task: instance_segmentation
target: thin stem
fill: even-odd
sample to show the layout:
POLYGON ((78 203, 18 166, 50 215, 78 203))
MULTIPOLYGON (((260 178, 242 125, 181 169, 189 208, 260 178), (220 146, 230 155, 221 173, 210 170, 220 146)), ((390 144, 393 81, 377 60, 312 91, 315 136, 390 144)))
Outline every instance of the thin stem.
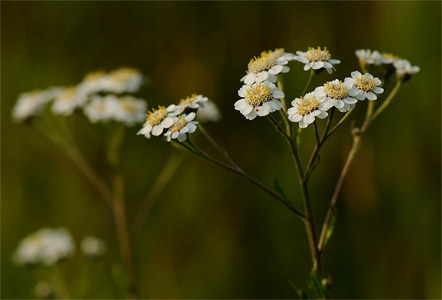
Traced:
POLYGON ((354 109, 355 108, 351 108, 338 122, 333 128, 328 131, 326 138, 327 138, 333 134, 343 123, 353 111, 354 109))
POLYGON ((372 116, 371 115, 370 123, 374 121, 379 115, 381 113, 382 113, 385 108, 389 105, 391 101, 394 97, 398 91, 402 83, 403 82, 399 79, 398 79, 395 86, 387 98, 378 108, 372 116))
POLYGON ((255 179, 238 167, 232 166, 221 161, 219 161, 211 157, 195 145, 188 139, 187 141, 194 150, 198 152, 197 154, 191 150, 191 153, 208 161, 212 163, 228 170, 243 177, 256 186, 274 198, 285 206, 296 215, 300 218, 304 220, 305 216, 303 213, 294 207, 288 202, 283 198, 255 179))
POLYGON ((313 78, 314 78, 315 72, 314 70, 311 70, 308 80, 302 93, 302 96, 304 96, 308 89, 311 83, 313 78))
POLYGON ((321 142, 321 140, 320 140, 317 126, 316 119, 313 124, 314 124, 314 125, 315 136, 316 140, 318 146, 321 142))
MULTIPOLYGON (((285 97, 280 99, 281 102, 283 107, 282 108, 280 111, 281 116, 285 124, 286 130, 286 132, 290 137, 291 133, 291 127, 290 123, 288 119, 287 112, 287 106, 286 102, 285 97)), ((283 92, 284 90, 282 78, 281 74, 277 79, 277 85, 279 89, 283 92)))

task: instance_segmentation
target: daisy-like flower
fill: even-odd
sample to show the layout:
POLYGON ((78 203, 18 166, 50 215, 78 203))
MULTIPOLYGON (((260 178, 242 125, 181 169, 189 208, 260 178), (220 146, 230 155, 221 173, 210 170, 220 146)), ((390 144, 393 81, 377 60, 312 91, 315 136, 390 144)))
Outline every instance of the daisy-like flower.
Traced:
POLYGON ((391 64, 395 61, 400 59, 400 58, 392 53, 382 52, 380 60, 381 60, 382 64, 391 64))
POLYGON ((287 110, 289 120, 293 122, 299 122, 299 128, 306 128, 310 124, 314 122, 316 117, 322 119, 328 116, 327 109, 328 109, 324 104, 326 97, 324 94, 317 89, 315 91, 308 93, 303 97, 297 98, 291 102, 292 107, 287 110))
POLYGON ((330 108, 334 106, 341 112, 345 112, 349 110, 358 100, 349 95, 349 91, 353 88, 350 82, 346 81, 343 82, 337 79, 326 83, 322 86, 317 88, 318 94, 326 97, 324 103, 325 107, 330 108))
POLYGON ((193 121, 193 120, 196 116, 194 112, 189 113, 191 114, 186 115, 184 114, 177 117, 172 117, 174 118, 174 122, 172 126, 170 126, 168 131, 164 134, 167 138, 168 143, 169 142, 173 139, 177 139, 180 142, 184 142, 187 138, 187 133, 191 133, 195 132, 196 128, 196 124, 199 122, 193 121))
POLYGON ((13 109, 12 116, 15 121, 20 122, 24 121, 27 119, 40 113, 46 103, 50 102, 52 100, 61 92, 62 88, 55 87, 57 88, 51 88, 42 91, 38 90, 31 92, 26 93, 22 93, 19 97, 16 104, 13 109))
POLYGON ((330 54, 326 47, 322 51, 320 47, 316 49, 309 46, 309 50, 305 52, 299 51, 296 52, 297 55, 295 59, 300 62, 305 64, 304 69, 306 71, 310 69, 317 70, 322 68, 326 69, 328 73, 332 73, 334 69, 334 64, 339 64, 341 60, 332 59, 330 54))
POLYGON ((418 66, 412 66, 410 62, 405 59, 401 59, 403 60, 397 60, 393 62, 393 64, 396 70, 398 77, 405 79, 416 73, 420 71, 420 67, 418 66))
POLYGON ((282 108, 282 105, 279 99, 284 98, 284 93, 279 90, 273 83, 267 81, 260 83, 254 83, 251 85, 244 85, 238 92, 239 96, 243 98, 237 101, 236 101, 234 105, 236 110, 240 111, 248 120, 252 120, 258 116, 265 116, 273 112, 282 108))
POLYGON ((63 116, 67 116, 72 114, 76 108, 82 106, 87 100, 87 94, 79 93, 77 87, 69 87, 62 90, 57 96, 54 101, 52 105, 52 111, 54 114, 58 114, 63 116))
POLYGON ((197 120, 202 123, 213 122, 218 122, 221 118, 221 114, 218 108, 215 103, 211 101, 208 101, 205 103, 197 110, 196 115, 197 120))
POLYGON ((105 86, 105 91, 109 92, 118 93, 133 93, 138 91, 141 86, 143 82, 143 77, 141 73, 135 69, 129 68, 124 67, 110 72, 106 79, 105 86))
POLYGON ((135 98, 130 96, 125 96, 120 98, 116 104, 119 105, 115 109, 115 113, 114 117, 116 121, 122 122, 129 126, 139 123, 143 122, 145 118, 146 104, 144 100, 135 98))
POLYGON ((376 50, 372 51, 369 49, 360 49, 355 51, 355 53, 359 60, 363 65, 367 64, 374 65, 379 65, 383 63, 382 56, 380 52, 376 50))
POLYGON ((361 101, 366 99, 371 100, 376 100, 377 98, 376 94, 380 94, 383 93, 384 89, 380 87, 381 83, 380 79, 368 73, 362 75, 359 71, 355 71, 351 73, 351 78, 349 77, 344 80, 348 83, 353 87, 348 92, 350 96, 355 97, 361 101))
POLYGON ((176 115, 173 113, 175 106, 173 105, 168 106, 170 107, 158 106, 158 110, 154 109, 148 112, 146 121, 144 124, 142 129, 138 131, 137 135, 143 135, 147 138, 150 138, 152 133, 154 136, 158 136, 162 134, 164 130, 168 128, 174 124, 174 120, 173 116, 176 115))
POLYGON ((14 261, 19 265, 36 264, 52 265, 63 259, 70 257, 75 253, 75 246, 72 238, 69 232, 65 229, 56 229, 44 228, 26 237, 22 240, 13 256, 14 261))
POLYGON ((94 96, 90 102, 83 109, 84 113, 88 118, 91 123, 104 122, 114 119, 117 110, 119 106, 119 101, 117 97, 113 95, 109 95, 105 96, 94 96))
POLYGON ((192 110, 196 110, 203 106, 202 105, 208 101, 208 98, 201 95, 193 94, 192 95, 185 98, 181 99, 178 105, 176 105, 172 106, 174 107, 175 115, 178 115, 182 113, 188 108, 192 110))
POLYGON ((89 236, 88 236, 84 238, 83 239, 81 243, 81 248, 82 252, 85 256, 90 257, 92 258, 101 256, 105 254, 106 252, 106 243, 102 240, 95 237, 89 236))
POLYGON ((107 86, 109 86, 108 79, 108 75, 106 72, 102 71, 97 71, 95 72, 91 72, 86 75, 82 82, 78 85, 77 89, 80 94, 83 94, 88 95, 97 93, 106 90, 107 86))
POLYGON ((250 85, 256 82, 271 81, 269 82, 275 83, 277 79, 277 74, 282 73, 287 73, 290 69, 286 64, 291 60, 295 59, 293 54, 284 52, 284 49, 280 48, 270 51, 263 51, 259 57, 255 57, 251 59, 248 66, 247 74, 240 80, 248 85, 250 85))

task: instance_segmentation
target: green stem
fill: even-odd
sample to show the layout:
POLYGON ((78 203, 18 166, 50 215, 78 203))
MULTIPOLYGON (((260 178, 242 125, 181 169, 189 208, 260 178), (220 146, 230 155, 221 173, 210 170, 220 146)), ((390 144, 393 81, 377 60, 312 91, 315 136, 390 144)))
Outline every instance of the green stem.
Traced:
POLYGON ((308 80, 302 93, 301 96, 304 96, 308 89, 315 75, 315 71, 313 70, 311 70, 310 73, 308 80))
POLYGON ((382 103, 371 117, 370 119, 370 123, 374 121, 383 111, 390 103, 398 91, 402 83, 402 81, 398 79, 395 86, 392 91, 384 102, 382 103))
MULTIPOLYGON (((287 106, 285 98, 286 97, 280 99, 280 100, 282 104, 282 110, 280 110, 280 113, 283 120, 285 124, 286 129, 286 133, 290 136, 291 136, 291 125, 288 119, 287 110, 287 106)), ((283 92, 284 92, 282 77, 280 74, 277 78, 277 85, 279 89, 283 92)))

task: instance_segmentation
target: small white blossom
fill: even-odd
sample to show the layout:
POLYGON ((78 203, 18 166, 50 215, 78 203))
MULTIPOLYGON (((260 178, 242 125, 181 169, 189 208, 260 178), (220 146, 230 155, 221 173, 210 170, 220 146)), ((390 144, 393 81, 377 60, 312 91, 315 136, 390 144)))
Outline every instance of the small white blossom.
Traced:
POLYGON ((400 58, 392 53, 382 52, 381 55, 380 62, 381 60, 382 64, 387 64, 385 65, 391 64, 395 61, 400 59, 400 58))
POLYGON ((52 100, 61 92, 62 88, 55 87, 57 88, 51 88, 42 91, 38 90, 32 92, 24 93, 20 94, 16 104, 13 109, 12 114, 14 120, 20 122, 38 114, 43 109, 44 105, 52 100))
POLYGON ((205 103, 208 101, 208 98, 201 95, 193 94, 192 95, 185 98, 181 99, 178 105, 173 105, 174 115, 178 115, 182 113, 188 108, 192 110, 196 110, 200 108, 205 103))
POLYGON ((179 142, 184 142, 187 138, 187 134, 195 132, 196 128, 196 125, 198 122, 192 120, 195 118, 195 114, 196 113, 192 112, 191 113, 187 115, 183 114, 183 115, 177 117, 173 117, 174 121, 174 123, 170 126, 168 131, 164 134, 167 138, 168 143, 169 142, 173 139, 178 139, 179 142))
POLYGON ((75 253, 75 248, 73 240, 69 232, 65 229, 56 229, 44 228, 24 238, 21 242, 13 257, 14 261, 19 265, 36 264, 52 265, 65 258, 71 257, 75 253))
POLYGON ((383 88, 379 87, 382 83, 380 79, 368 73, 362 75, 359 71, 355 71, 351 73, 351 78, 349 77, 345 79, 345 82, 349 83, 352 87, 348 92, 350 96, 355 97, 359 100, 363 100, 367 99, 372 100, 376 100, 377 98, 376 94, 381 94, 384 90, 383 88))
POLYGON ((273 112, 282 108, 282 105, 279 99, 284 98, 284 93, 279 90, 273 83, 269 82, 263 82, 261 83, 254 83, 251 85, 243 85, 238 92, 239 96, 243 98, 237 101, 236 101, 234 105, 236 110, 240 111, 248 120, 252 120, 258 116, 265 116, 273 112))
POLYGON ((86 94, 80 93, 76 87, 69 87, 62 90, 57 96, 54 101, 52 105, 52 111, 54 114, 58 114, 63 116, 67 116, 72 114, 76 108, 84 105, 88 98, 86 94))
POLYGON ((295 59, 300 62, 305 64, 304 69, 306 71, 310 69, 317 70, 322 68, 326 69, 328 73, 332 73, 334 69, 334 64, 339 64, 341 60, 332 59, 330 54, 326 47, 322 51, 320 47, 316 49, 309 46, 309 50, 305 52, 299 51, 296 52, 297 55, 295 59))
POLYGON ((90 236, 84 237, 81 243, 81 248, 82 252, 85 256, 92 257, 98 257, 104 255, 106 252, 107 246, 106 248, 106 244, 103 240, 90 236))
POLYGON ((84 113, 88 118, 91 123, 104 122, 110 121, 115 117, 116 111, 119 106, 118 99, 115 95, 108 95, 106 96, 94 96, 90 102, 83 109, 84 113))
POLYGON ((98 93, 106 90, 107 86, 109 85, 108 80, 108 76, 106 72, 102 71, 97 71, 95 72, 91 72, 86 75, 82 82, 78 85, 77 89, 80 94, 82 94, 89 95, 98 93))
POLYGON ((376 50, 372 51, 369 49, 360 49, 355 51, 355 53, 359 60, 364 64, 366 64, 379 65, 383 63, 383 59, 381 54, 380 52, 376 50))
POLYGON ((218 122, 221 118, 221 114, 218 108, 214 102, 210 101, 209 101, 205 103, 197 110, 196 115, 197 120, 202 123, 213 122, 218 122))
POLYGON ((257 83, 267 81, 275 83, 277 79, 277 75, 281 73, 287 73, 290 69, 286 65, 289 61, 295 59, 293 54, 284 52, 285 49, 279 48, 272 51, 263 51, 259 57, 255 57, 251 59, 248 66, 247 74, 240 80, 247 85, 251 85, 256 82, 257 83))
POLYGON ((143 77, 141 73, 134 69, 128 68, 120 68, 109 73, 105 83, 105 92, 122 93, 133 93, 138 91, 141 86, 143 82, 143 77))
POLYGON ((129 96, 125 96, 119 98, 118 102, 116 102, 117 106, 114 111, 115 115, 114 116, 115 120, 123 123, 129 126, 131 126, 137 123, 140 123, 144 121, 145 117, 146 106, 147 106, 145 101, 141 99, 137 99, 133 97, 129 96))
POLYGON ((327 112, 328 108, 324 103, 326 96, 316 88, 315 91, 308 93, 303 97, 297 98, 291 102, 292 107, 287 110, 289 120, 293 122, 299 122, 299 128, 306 128, 310 124, 314 122, 316 117, 322 119, 328 116, 327 112))
POLYGON ((403 77, 412 75, 420 71, 420 67, 418 66, 412 66, 410 62, 408 60, 404 59, 400 60, 395 60, 393 63, 394 66, 398 75, 403 77))
POLYGON ((150 138, 152 133, 154 136, 158 136, 162 134, 164 130, 168 128, 173 125, 174 121, 174 116, 175 116, 174 112, 175 106, 173 105, 168 106, 170 107, 158 106, 158 110, 154 109, 148 112, 146 121, 143 126, 143 128, 138 131, 137 135, 143 135, 147 138, 150 138))
POLYGON ((324 104, 327 108, 335 107, 341 112, 345 112, 349 110, 352 106, 351 105, 356 103, 357 99, 354 98, 349 95, 349 91, 353 88, 350 82, 346 81, 342 82, 337 79, 326 83, 322 86, 317 88, 318 95, 326 97, 324 104))

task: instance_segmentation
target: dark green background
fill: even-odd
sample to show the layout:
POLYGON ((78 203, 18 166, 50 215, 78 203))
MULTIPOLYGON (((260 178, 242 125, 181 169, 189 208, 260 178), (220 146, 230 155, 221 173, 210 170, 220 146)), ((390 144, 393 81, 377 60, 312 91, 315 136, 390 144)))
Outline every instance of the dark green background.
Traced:
MULTIPOLYGON (((358 67, 354 49, 369 48, 392 52, 421 67, 421 71, 403 86, 390 106, 369 131, 347 179, 338 205, 339 215, 335 231, 324 256, 324 266, 333 278, 332 298, 441 298, 441 207, 440 196, 441 2, 204 2, 1 2, 1 199, 1 293, 2 298, 30 298, 35 280, 30 270, 13 265, 11 255, 23 236, 44 226, 61 226, 69 228, 77 241, 86 234, 98 235, 110 243, 110 253, 89 275, 92 290, 87 297, 121 297, 111 279, 111 264, 119 260, 110 213, 94 191, 63 153, 28 127, 11 122, 10 113, 19 93, 48 86, 76 84, 87 71, 125 66, 137 67, 150 78, 151 83, 139 93, 153 106, 172 103, 193 92, 205 94, 218 104, 224 116, 222 122, 206 127, 221 141, 242 167, 270 186, 276 176, 289 195, 301 206, 295 174, 286 145, 264 118, 250 122, 232 108, 249 59, 264 50, 282 47, 291 53, 312 46, 327 46, 333 57, 342 61, 334 75, 322 74, 315 82, 344 77, 358 67)), ((143 294, 153 298, 294 298, 288 279, 303 287, 311 264, 303 224, 282 206, 233 175, 187 155, 141 231, 135 237, 137 272, 143 294)), ((147 140, 135 134, 138 128, 128 129, 122 156, 126 181, 129 221, 136 213, 140 203, 162 166, 176 150, 160 140, 147 140)), ((351 143, 350 121, 328 142, 310 186, 317 223, 321 222, 339 172, 351 143)), ((96 141, 97 131, 78 115, 68 120, 85 154, 101 172, 105 171, 101 150, 96 141)), ((292 62, 290 73, 284 78, 288 100, 299 96, 308 76, 300 63, 292 62)), ((75 259, 61 266, 73 288, 84 262, 78 254, 75 259)), ((312 145, 312 131, 311 127, 303 133, 303 159, 312 145)), ((363 103, 354 116, 359 122, 365 107, 363 103)))

